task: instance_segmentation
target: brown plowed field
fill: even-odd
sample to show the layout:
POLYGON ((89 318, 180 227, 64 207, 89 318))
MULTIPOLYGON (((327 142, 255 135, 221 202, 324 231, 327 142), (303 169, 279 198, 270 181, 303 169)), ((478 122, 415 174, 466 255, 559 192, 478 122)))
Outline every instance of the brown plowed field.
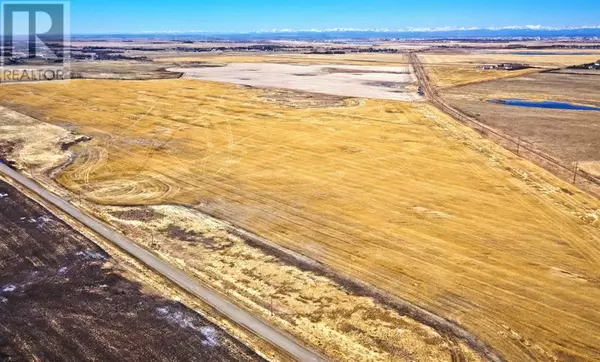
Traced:
POLYGON ((201 316, 180 304, 163 298, 146 290, 139 284, 130 280, 109 255, 41 207, 4 182, 0 180, 0 361, 112 361, 116 360, 139 361, 261 361, 262 359, 201 316))

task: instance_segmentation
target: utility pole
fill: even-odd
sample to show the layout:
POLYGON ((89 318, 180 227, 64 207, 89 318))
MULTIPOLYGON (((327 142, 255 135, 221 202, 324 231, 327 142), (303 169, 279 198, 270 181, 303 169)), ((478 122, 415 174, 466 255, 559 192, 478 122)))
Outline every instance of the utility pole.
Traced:
POLYGON ((521 138, 521 137, 518 138, 517 151, 517 155, 520 155, 521 138))
POLYGON ((574 173, 573 184, 575 184, 577 179, 578 165, 578 161, 575 166, 574 173))

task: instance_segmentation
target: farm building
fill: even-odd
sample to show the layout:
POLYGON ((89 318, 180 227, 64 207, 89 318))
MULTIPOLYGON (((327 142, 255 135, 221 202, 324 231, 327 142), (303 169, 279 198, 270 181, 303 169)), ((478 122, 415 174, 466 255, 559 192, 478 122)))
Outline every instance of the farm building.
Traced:
POLYGON ((477 69, 489 70, 494 69, 498 69, 498 65, 494 64, 486 64, 488 65, 483 65, 477 66, 477 69))
POLYGON ((489 64, 477 66, 477 69, 490 70, 496 70, 500 69, 505 70, 518 70, 523 69, 530 68, 530 66, 526 64, 518 63, 502 63, 498 64, 489 64))

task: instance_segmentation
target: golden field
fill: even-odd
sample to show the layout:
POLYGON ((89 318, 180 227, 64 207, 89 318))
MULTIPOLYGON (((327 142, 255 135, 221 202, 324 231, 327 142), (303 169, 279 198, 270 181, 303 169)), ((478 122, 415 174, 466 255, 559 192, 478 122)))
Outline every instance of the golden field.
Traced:
POLYGON ((581 163, 579 167, 586 172, 593 175, 597 177, 600 177, 600 161, 587 161, 589 162, 585 162, 581 163))
MULTIPOLYGON (((282 257, 251 243, 232 233, 230 225, 200 212, 181 206, 162 205, 158 206, 112 207, 87 202, 79 196, 55 184, 51 177, 59 172, 70 158, 61 145, 74 143, 82 137, 67 130, 75 127, 71 124, 54 125, 42 122, 0 106, 0 146, 13 144, 16 151, 9 154, 10 159, 16 161, 22 171, 59 195, 99 218, 106 221, 133 240, 153 251, 172 264, 178 266, 245 308, 324 353, 327 357, 341 361, 383 361, 412 359, 422 361, 482 361, 481 357, 463 341, 447 333, 441 333, 368 297, 345 290, 338 282, 315 271, 312 265, 297 266, 282 257)), ((143 285, 168 292, 170 297, 181 300, 225 328, 232 334, 275 361, 288 359, 260 340, 234 325, 194 298, 176 291, 112 245, 102 240, 95 240, 101 247, 123 262, 143 285)), ((341 105, 356 106, 358 102, 314 95, 300 98, 285 91, 269 92, 266 101, 273 102, 275 97, 293 106, 341 105)))
POLYGON ((57 179, 66 187, 99 204, 123 206, 176 203, 197 208, 414 303, 466 327, 511 361, 556 360, 595 360, 600 358, 600 268, 600 203, 536 167, 517 158, 445 116, 430 105, 369 100, 346 107, 295 108, 267 101, 262 90, 191 80, 158 81, 74 81, 64 84, 37 84, 0 87, 3 104, 44 121, 76 130, 95 139, 75 148, 76 161, 57 179))
POLYGON ((505 52, 485 53, 472 53, 423 53, 419 54, 420 59, 426 64, 473 65, 501 63, 523 63, 542 68, 554 68, 593 62, 597 61, 600 56, 600 52, 582 55, 580 54, 556 54, 550 51, 550 55, 518 55, 505 52))
POLYGON ((420 361, 454 361, 457 357, 464 361, 484 361, 478 355, 458 339, 437 332, 433 329, 382 305, 372 298, 355 295, 330 279, 308 270, 288 264, 258 247, 250 245, 241 238, 229 232, 227 224, 194 210, 181 206, 162 205, 142 207, 92 207, 90 211, 114 225, 136 241, 157 253, 166 260, 186 270, 204 283, 224 294, 255 314, 322 351, 330 358, 337 361, 385 361, 410 359, 420 361))
POLYGON ((522 76, 539 72, 539 69, 525 69, 512 71, 502 70, 488 70, 476 69, 476 66, 452 65, 435 65, 425 64, 424 67, 430 80, 435 87, 440 89, 460 86, 477 83, 522 76))
POLYGON ((513 78, 536 73, 545 69, 560 68, 568 66, 594 62, 600 58, 600 53, 588 55, 571 55, 567 54, 547 55, 518 55, 499 52, 492 54, 464 53, 427 53, 419 54, 419 58, 423 64, 433 85, 439 88, 447 88, 500 79, 513 78), (524 63, 538 68, 533 68, 513 71, 476 69, 477 66, 487 64, 498 64, 501 63, 524 63))
MULTIPOLYGON (((81 137, 59 126, 41 122, 0 106, 0 145, 15 145, 17 151, 8 155, 25 173, 56 193, 97 217, 106 221, 133 240, 153 251, 172 264, 180 267, 252 312, 321 351, 328 357, 340 361, 383 361, 412 359, 422 361, 482 361, 481 357, 458 338, 435 330, 370 298, 346 290, 337 282, 314 271, 312 266, 297 266, 233 234, 230 225, 188 207, 167 205, 131 207, 110 207, 87 202, 77 195, 57 186, 47 174, 56 175, 69 158, 67 153, 61 150, 61 145, 74 142, 81 137)), ((106 241, 96 240, 98 244, 114 257, 122 260, 143 285, 169 292, 170 297, 180 300, 227 328, 228 332, 269 356, 271 361, 288 360, 261 341, 232 324, 198 301, 174 290, 106 241)), ((296 106, 314 106, 319 104, 358 105, 353 101, 331 102, 335 99, 313 99, 297 98, 288 100, 296 106)), ((73 125, 59 124, 72 129, 73 125)), ((278 92, 269 96, 283 96, 278 92)))

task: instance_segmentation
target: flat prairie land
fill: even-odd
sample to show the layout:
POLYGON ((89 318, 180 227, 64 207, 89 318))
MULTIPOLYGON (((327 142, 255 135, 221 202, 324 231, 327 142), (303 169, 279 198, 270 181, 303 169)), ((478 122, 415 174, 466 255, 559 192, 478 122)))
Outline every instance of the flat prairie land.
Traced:
POLYGON ((129 60, 125 60, 119 61, 112 60, 108 61, 87 61, 73 62, 71 65, 72 78, 95 79, 139 80, 164 79, 171 79, 178 78, 178 74, 166 71, 163 64, 129 60))
POLYGON ((600 58, 600 54, 573 55, 568 53, 562 54, 549 53, 549 55, 521 55, 505 52, 493 53, 441 53, 433 54, 424 53, 418 54, 434 86, 441 88, 447 88, 507 78, 513 78, 536 73, 545 69, 560 68, 568 66, 594 62, 600 58), (477 66, 487 64, 498 64, 500 63, 524 63, 537 68, 510 71, 504 70, 490 70, 476 69, 477 66))
MULTIPOLYGON (((26 84, 0 88, 1 103, 43 121, 68 127, 93 139, 72 148, 74 160, 57 178, 62 185, 94 203, 113 207, 177 204, 200 210, 416 304, 462 326, 483 339, 509 361, 562 360, 596 360, 600 358, 600 234, 600 202, 500 148, 426 104, 374 100, 338 105, 319 104, 306 107, 272 98, 272 91, 193 80, 140 81, 74 81, 64 84, 26 84)), ((170 229, 181 239, 190 238, 191 226, 170 229)), ((186 253, 170 251, 185 266, 186 253)))
MULTIPOLYGON (((180 267, 244 307, 323 352, 334 360, 347 361, 384 361, 409 358, 430 361, 482 361, 481 357, 461 339, 443 329, 447 323, 435 321, 424 324, 407 315, 403 306, 402 311, 382 305, 379 300, 353 291, 354 286, 315 269, 314 263, 297 260, 286 252, 278 251, 269 246, 250 241, 234 232, 231 226, 204 213, 182 206, 167 205, 128 207, 111 207, 85 202, 77 195, 56 186, 46 175, 51 177, 73 161, 73 156, 64 150, 86 140, 74 131, 75 126, 67 123, 52 125, 0 107, 0 159, 14 161, 23 172, 34 177, 48 188, 77 204, 156 253, 171 263, 180 267)), ((355 105, 359 103, 340 98, 308 94, 294 94, 284 91, 271 91, 264 94, 266 102, 277 102, 292 107, 329 107, 355 105)), ((165 289, 161 283, 134 265, 136 276, 145 286, 150 285, 159 290, 165 289)), ((278 358, 268 347, 242 333, 242 338, 250 345, 278 358)), ((186 303, 209 314, 213 311, 187 298, 186 303)), ((240 338, 238 328, 217 317, 217 323, 225 322, 228 328, 240 338)), ((169 294, 174 298, 182 298, 180 294, 169 294)))
POLYGON ((556 68, 593 62, 597 61, 600 56, 600 52, 596 53, 576 54, 567 53, 563 54, 559 54, 552 52, 542 55, 531 55, 531 53, 514 51, 515 52, 504 52, 482 53, 473 52, 463 53, 423 53, 419 55, 424 64, 475 65, 502 63, 523 63, 542 68, 556 68))
POLYGON ((580 169, 581 169, 588 173, 597 177, 600 177, 600 161, 584 161, 579 164, 580 169))
POLYGON ((0 325, 0 359, 4 361, 47 360, 75 361, 90 360, 120 360, 139 361, 158 360, 181 361, 264 361, 259 356, 200 315, 178 303, 159 296, 155 291, 132 280, 126 271, 104 251, 39 205, 27 198, 16 189, 0 180, 0 310, 3 319, 0 325))
POLYGON ((386 67, 339 65, 335 66, 259 63, 232 63, 221 67, 169 68, 171 72, 182 73, 187 78, 232 83, 257 87, 284 89, 346 97, 356 97, 373 98, 406 101, 418 101, 424 98, 417 93, 417 78, 413 73, 412 66, 386 67))
POLYGON ((153 59, 155 63, 189 63, 200 62, 216 64, 243 63, 273 63, 286 64, 309 65, 330 65, 334 64, 355 65, 363 65, 392 66, 405 65, 409 63, 408 57, 404 54, 337 54, 333 55, 327 54, 301 54, 295 53, 285 54, 269 54, 247 55, 247 53, 228 53, 224 54, 209 54, 177 56, 173 57, 157 57, 153 59))
POLYGON ((509 71, 507 70, 490 70, 476 69, 476 65, 470 66, 461 65, 429 64, 425 64, 424 67, 430 80, 435 87, 442 89, 456 87, 476 83, 491 81, 501 79, 518 77, 524 75, 538 73, 540 69, 526 69, 509 71))
POLYGON ((530 144, 567 164, 581 163, 584 170, 600 176, 593 164, 600 161, 600 139, 598 130, 600 126, 600 112, 516 107, 490 102, 490 100, 515 98, 538 101, 554 101, 585 105, 600 106, 600 70, 597 75, 552 73, 543 73, 525 76, 520 78, 508 79, 444 90, 440 93, 448 102, 492 127, 530 144))

